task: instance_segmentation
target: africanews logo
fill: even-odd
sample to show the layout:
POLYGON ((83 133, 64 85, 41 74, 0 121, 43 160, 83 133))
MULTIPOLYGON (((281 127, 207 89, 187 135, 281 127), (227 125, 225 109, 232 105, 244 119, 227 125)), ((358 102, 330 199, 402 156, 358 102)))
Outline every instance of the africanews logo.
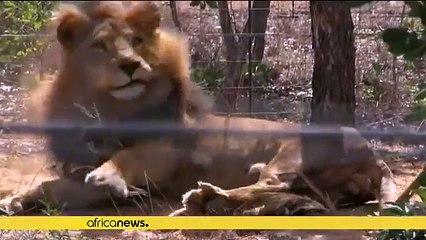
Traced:
POLYGON ((87 226, 91 228, 126 228, 130 227, 135 228, 142 228, 150 226, 144 221, 146 220, 116 220, 112 219, 112 220, 100 218, 94 218, 96 219, 86 221, 87 226))

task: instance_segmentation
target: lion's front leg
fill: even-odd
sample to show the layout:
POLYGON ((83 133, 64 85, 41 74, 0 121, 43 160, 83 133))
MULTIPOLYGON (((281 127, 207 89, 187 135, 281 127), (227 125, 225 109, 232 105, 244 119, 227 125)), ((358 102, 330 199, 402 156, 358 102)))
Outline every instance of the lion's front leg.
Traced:
POLYGON ((47 181, 26 192, 0 200, 0 209, 5 213, 9 215, 22 214, 43 208, 45 203, 48 203, 58 207, 60 209, 68 209, 90 207, 103 200, 109 199, 109 195, 100 189, 90 186, 80 182, 73 181, 73 179, 61 178, 50 181, 47 181))
POLYGON ((179 158, 179 150, 172 145, 164 141, 162 142, 156 142, 139 144, 118 152, 110 159, 97 168, 86 175, 85 182, 88 185, 94 186, 109 190, 114 196, 122 198, 127 198, 129 194, 128 186, 132 186, 141 187, 153 182, 160 188, 171 184, 169 180, 182 163, 179 158))

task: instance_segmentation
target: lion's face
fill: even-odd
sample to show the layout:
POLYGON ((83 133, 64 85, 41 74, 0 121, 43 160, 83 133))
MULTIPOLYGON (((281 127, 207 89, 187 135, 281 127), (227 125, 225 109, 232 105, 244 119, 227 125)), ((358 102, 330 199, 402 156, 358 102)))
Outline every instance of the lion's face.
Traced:
POLYGON ((150 78, 153 71, 150 65, 137 51, 138 48, 143 48, 144 38, 143 34, 138 34, 124 23, 110 20, 105 20, 94 28, 94 30, 82 44, 77 51, 69 55, 70 58, 76 57, 78 60, 85 56, 85 68, 90 68, 90 74, 96 75, 96 78, 91 78, 99 81, 97 87, 102 88, 110 92, 111 96, 120 100, 128 100, 136 98, 143 94, 145 89, 145 85, 150 78))
MULTIPOLYGON (((156 6, 149 2, 92 2, 87 1, 79 4, 61 4, 54 17, 57 39, 64 54, 64 64, 57 77, 50 87, 40 92, 45 93, 42 100, 36 99, 35 106, 42 106, 40 110, 43 120, 59 122, 86 123, 92 124, 100 121, 104 123, 154 121, 167 121, 180 124, 184 121, 185 101, 187 94, 187 86, 189 81, 187 43, 185 37, 171 34, 159 29, 160 21, 160 14, 156 6)), ((59 161, 78 163, 97 162, 101 157, 86 145, 91 139, 85 139, 75 132, 67 134, 59 133, 50 135, 50 147, 59 161)))
MULTIPOLYGON (((147 2, 132 3, 125 5, 119 2, 102 2, 100 3, 86 3, 79 8, 74 5, 64 6, 60 12, 61 16, 57 30, 57 37, 65 52, 67 69, 77 76, 71 81, 77 81, 91 89, 95 89, 99 92, 105 93, 116 100, 134 100, 140 98, 147 92, 147 88, 155 74, 155 69, 159 63, 156 53, 159 37, 158 30, 160 18, 157 8, 154 4, 147 2)), ((161 87, 167 86, 166 82, 162 82, 161 87)))

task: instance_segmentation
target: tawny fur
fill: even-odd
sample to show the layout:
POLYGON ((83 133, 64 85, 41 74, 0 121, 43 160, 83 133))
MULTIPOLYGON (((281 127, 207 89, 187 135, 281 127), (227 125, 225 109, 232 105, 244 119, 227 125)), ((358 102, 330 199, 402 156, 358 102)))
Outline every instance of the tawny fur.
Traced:
MULTIPOLYGON (((197 186, 197 181, 204 181, 226 190, 228 200, 236 204, 238 208, 246 204, 262 203, 272 208, 280 208, 292 198, 295 192, 316 197, 294 172, 303 171, 321 190, 329 192, 336 201, 349 196, 355 201, 363 202, 380 198, 388 188, 384 183, 391 184, 389 171, 383 169, 368 146, 368 142, 348 128, 340 128, 341 136, 329 142, 320 140, 312 141, 299 136, 276 139, 235 136, 224 132, 220 134, 199 134, 184 147, 185 141, 177 142, 170 138, 148 139, 124 147, 113 146, 111 151, 101 156, 94 153, 86 144, 92 140, 80 136, 59 134, 50 136, 52 148, 58 162, 83 164, 98 167, 84 177, 84 183, 73 184, 70 193, 82 192, 81 201, 90 205, 105 197, 105 191, 87 191, 87 189, 108 189, 118 197, 125 198, 129 195, 128 185, 143 187, 147 182, 146 176, 153 181, 162 193, 177 199, 185 192, 197 186), (336 148, 330 142, 341 145, 343 152, 334 153, 330 148, 336 148), (248 173, 252 165, 259 173, 259 177, 248 173), (81 154, 76 156, 69 155, 68 149, 81 154)), ((188 44, 185 37, 158 29, 160 16, 153 3, 143 2, 122 3, 103 2, 99 3, 87 2, 79 6, 63 4, 55 15, 57 37, 64 51, 64 64, 55 81, 42 87, 35 95, 34 106, 40 111, 41 121, 57 121, 90 124, 99 122, 110 123, 127 121, 162 120, 199 128, 235 128, 247 130, 263 130, 302 129, 303 125, 247 118, 228 118, 212 115, 203 103, 203 94, 189 79, 188 44), (132 74, 125 74, 119 64, 138 62, 138 69, 132 74), (187 114, 192 107, 204 110, 200 116, 194 117, 187 114), (94 117, 82 111, 81 106, 89 109, 94 117), (157 116, 159 108, 166 115, 157 116), (126 85, 135 81, 135 85, 126 85)), ((45 187, 41 186, 24 195, 3 200, 0 204, 13 211, 23 210, 36 203, 45 187)), ((57 184, 53 183, 49 185, 51 199, 62 202, 67 199, 64 189, 64 180, 59 179, 57 184)), ((211 190, 204 196, 201 190, 202 202, 207 204, 211 190)), ((106 147, 103 138, 98 148, 106 147)), ((313 199, 311 206, 320 208, 313 199)), ((302 202, 307 203, 305 198, 297 198, 302 202)), ((184 199, 184 204, 188 205, 188 199, 184 199)))
MULTIPOLYGON (((116 67, 104 72, 98 86, 90 83, 95 82, 100 73, 85 66, 89 63, 103 61, 110 58, 110 56, 96 54, 91 57, 96 50, 87 46, 82 46, 86 41, 88 45, 93 41, 91 33, 95 21, 102 21, 105 16, 112 17, 114 21, 118 22, 126 20, 131 21, 143 20, 157 14, 156 12, 148 12, 143 15, 138 15, 137 9, 144 9, 150 5, 146 2, 138 3, 137 8, 121 9, 119 2, 102 2, 97 5, 93 2, 85 2, 79 7, 69 4, 62 4, 53 17, 54 26, 65 24, 62 28, 70 32, 77 31, 74 35, 74 39, 65 39, 61 42, 64 55, 63 66, 54 82, 46 83, 32 94, 33 106, 37 106, 38 120, 49 121, 60 119, 72 121, 89 121, 84 115, 69 113, 67 108, 71 108, 75 100, 81 100, 80 105, 92 105, 93 101, 98 99, 106 101, 111 105, 102 109, 109 116, 117 114, 121 117, 130 116, 140 109, 141 99, 123 102, 103 96, 108 90, 103 88, 110 83, 112 74, 121 70, 116 67), (65 48, 70 45, 77 45, 72 49, 65 48), (94 92, 101 96, 92 97, 94 92), (82 91, 84 87, 89 89, 86 91, 82 91), (77 79, 83 75, 84 79, 77 79), (68 43, 74 41, 78 43, 68 43), (121 109, 118 114, 117 109, 121 109), (83 33, 77 32, 81 30, 83 33)), ((189 62, 188 43, 186 37, 178 33, 164 31, 158 28, 159 23, 149 22, 150 25, 137 26, 123 25, 127 30, 148 35, 142 46, 132 50, 140 55, 153 69, 151 75, 164 75, 177 86, 189 83, 188 79, 189 73, 189 62)), ((158 79, 142 79, 148 81, 154 81, 158 79)), ((151 104, 155 106, 154 101, 150 100, 151 104)), ((186 94, 183 89, 181 94, 186 94)))
MULTIPOLYGON (((184 99, 187 98, 186 94, 192 87, 189 79, 189 55, 187 38, 181 34, 160 29, 159 24, 160 16, 154 4, 147 2, 132 2, 125 4, 118 2, 85 2, 78 5, 66 4, 61 4, 55 13, 50 25, 56 29, 58 41, 61 45, 63 54, 62 67, 56 77, 55 81, 43 83, 32 94, 28 115, 30 121, 38 123, 49 122, 81 124, 90 124, 100 122, 108 123, 121 121, 136 115, 151 115, 162 107, 169 111, 174 110, 170 114, 175 119, 171 121, 183 121, 185 110, 184 99), (151 94, 141 94, 133 99, 120 100, 113 97, 114 87, 127 81, 121 72, 119 65, 128 61, 140 61, 141 65, 135 74, 141 69, 140 73, 135 81, 142 81, 145 91, 151 94), (110 48, 104 53, 91 46, 101 41, 110 48), (132 47, 132 37, 138 37, 143 43, 132 47), (105 26, 108 21, 117 26, 111 30, 105 26), (168 100, 170 91, 174 91, 176 99, 168 100), (101 38, 105 33, 112 34, 112 38, 101 38), (124 49, 122 56, 117 50, 124 49), (124 52, 130 48, 132 52, 124 52)), ((92 165, 98 162, 100 157, 92 152, 87 146, 88 139, 79 139, 80 136, 69 136, 59 134, 51 136, 51 147, 56 156, 55 161, 61 162, 92 165), (67 149, 61 149, 64 145, 75 146, 75 150, 70 154, 67 149)), ((209 100, 198 96, 188 100, 192 107, 200 107, 209 100)), ((202 109, 208 109, 207 105, 202 109)))

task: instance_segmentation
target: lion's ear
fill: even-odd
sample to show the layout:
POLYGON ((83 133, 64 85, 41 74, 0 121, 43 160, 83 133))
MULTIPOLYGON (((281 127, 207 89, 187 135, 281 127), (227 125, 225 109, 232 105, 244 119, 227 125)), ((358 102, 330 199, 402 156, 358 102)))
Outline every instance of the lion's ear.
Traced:
POLYGON ((161 18, 160 13, 158 6, 154 3, 149 1, 144 1, 142 2, 136 2, 132 3, 129 7, 130 8, 126 16, 126 21, 133 26, 146 33, 150 34, 154 33, 156 29, 160 26, 160 22, 161 18))
POLYGON ((77 6, 68 4, 61 4, 61 5, 54 15, 53 20, 57 22, 57 30, 56 28, 57 39, 64 48, 64 49, 68 51, 72 51, 76 46, 80 40, 79 38, 83 33, 88 24, 89 20, 86 14, 83 13, 77 6))

